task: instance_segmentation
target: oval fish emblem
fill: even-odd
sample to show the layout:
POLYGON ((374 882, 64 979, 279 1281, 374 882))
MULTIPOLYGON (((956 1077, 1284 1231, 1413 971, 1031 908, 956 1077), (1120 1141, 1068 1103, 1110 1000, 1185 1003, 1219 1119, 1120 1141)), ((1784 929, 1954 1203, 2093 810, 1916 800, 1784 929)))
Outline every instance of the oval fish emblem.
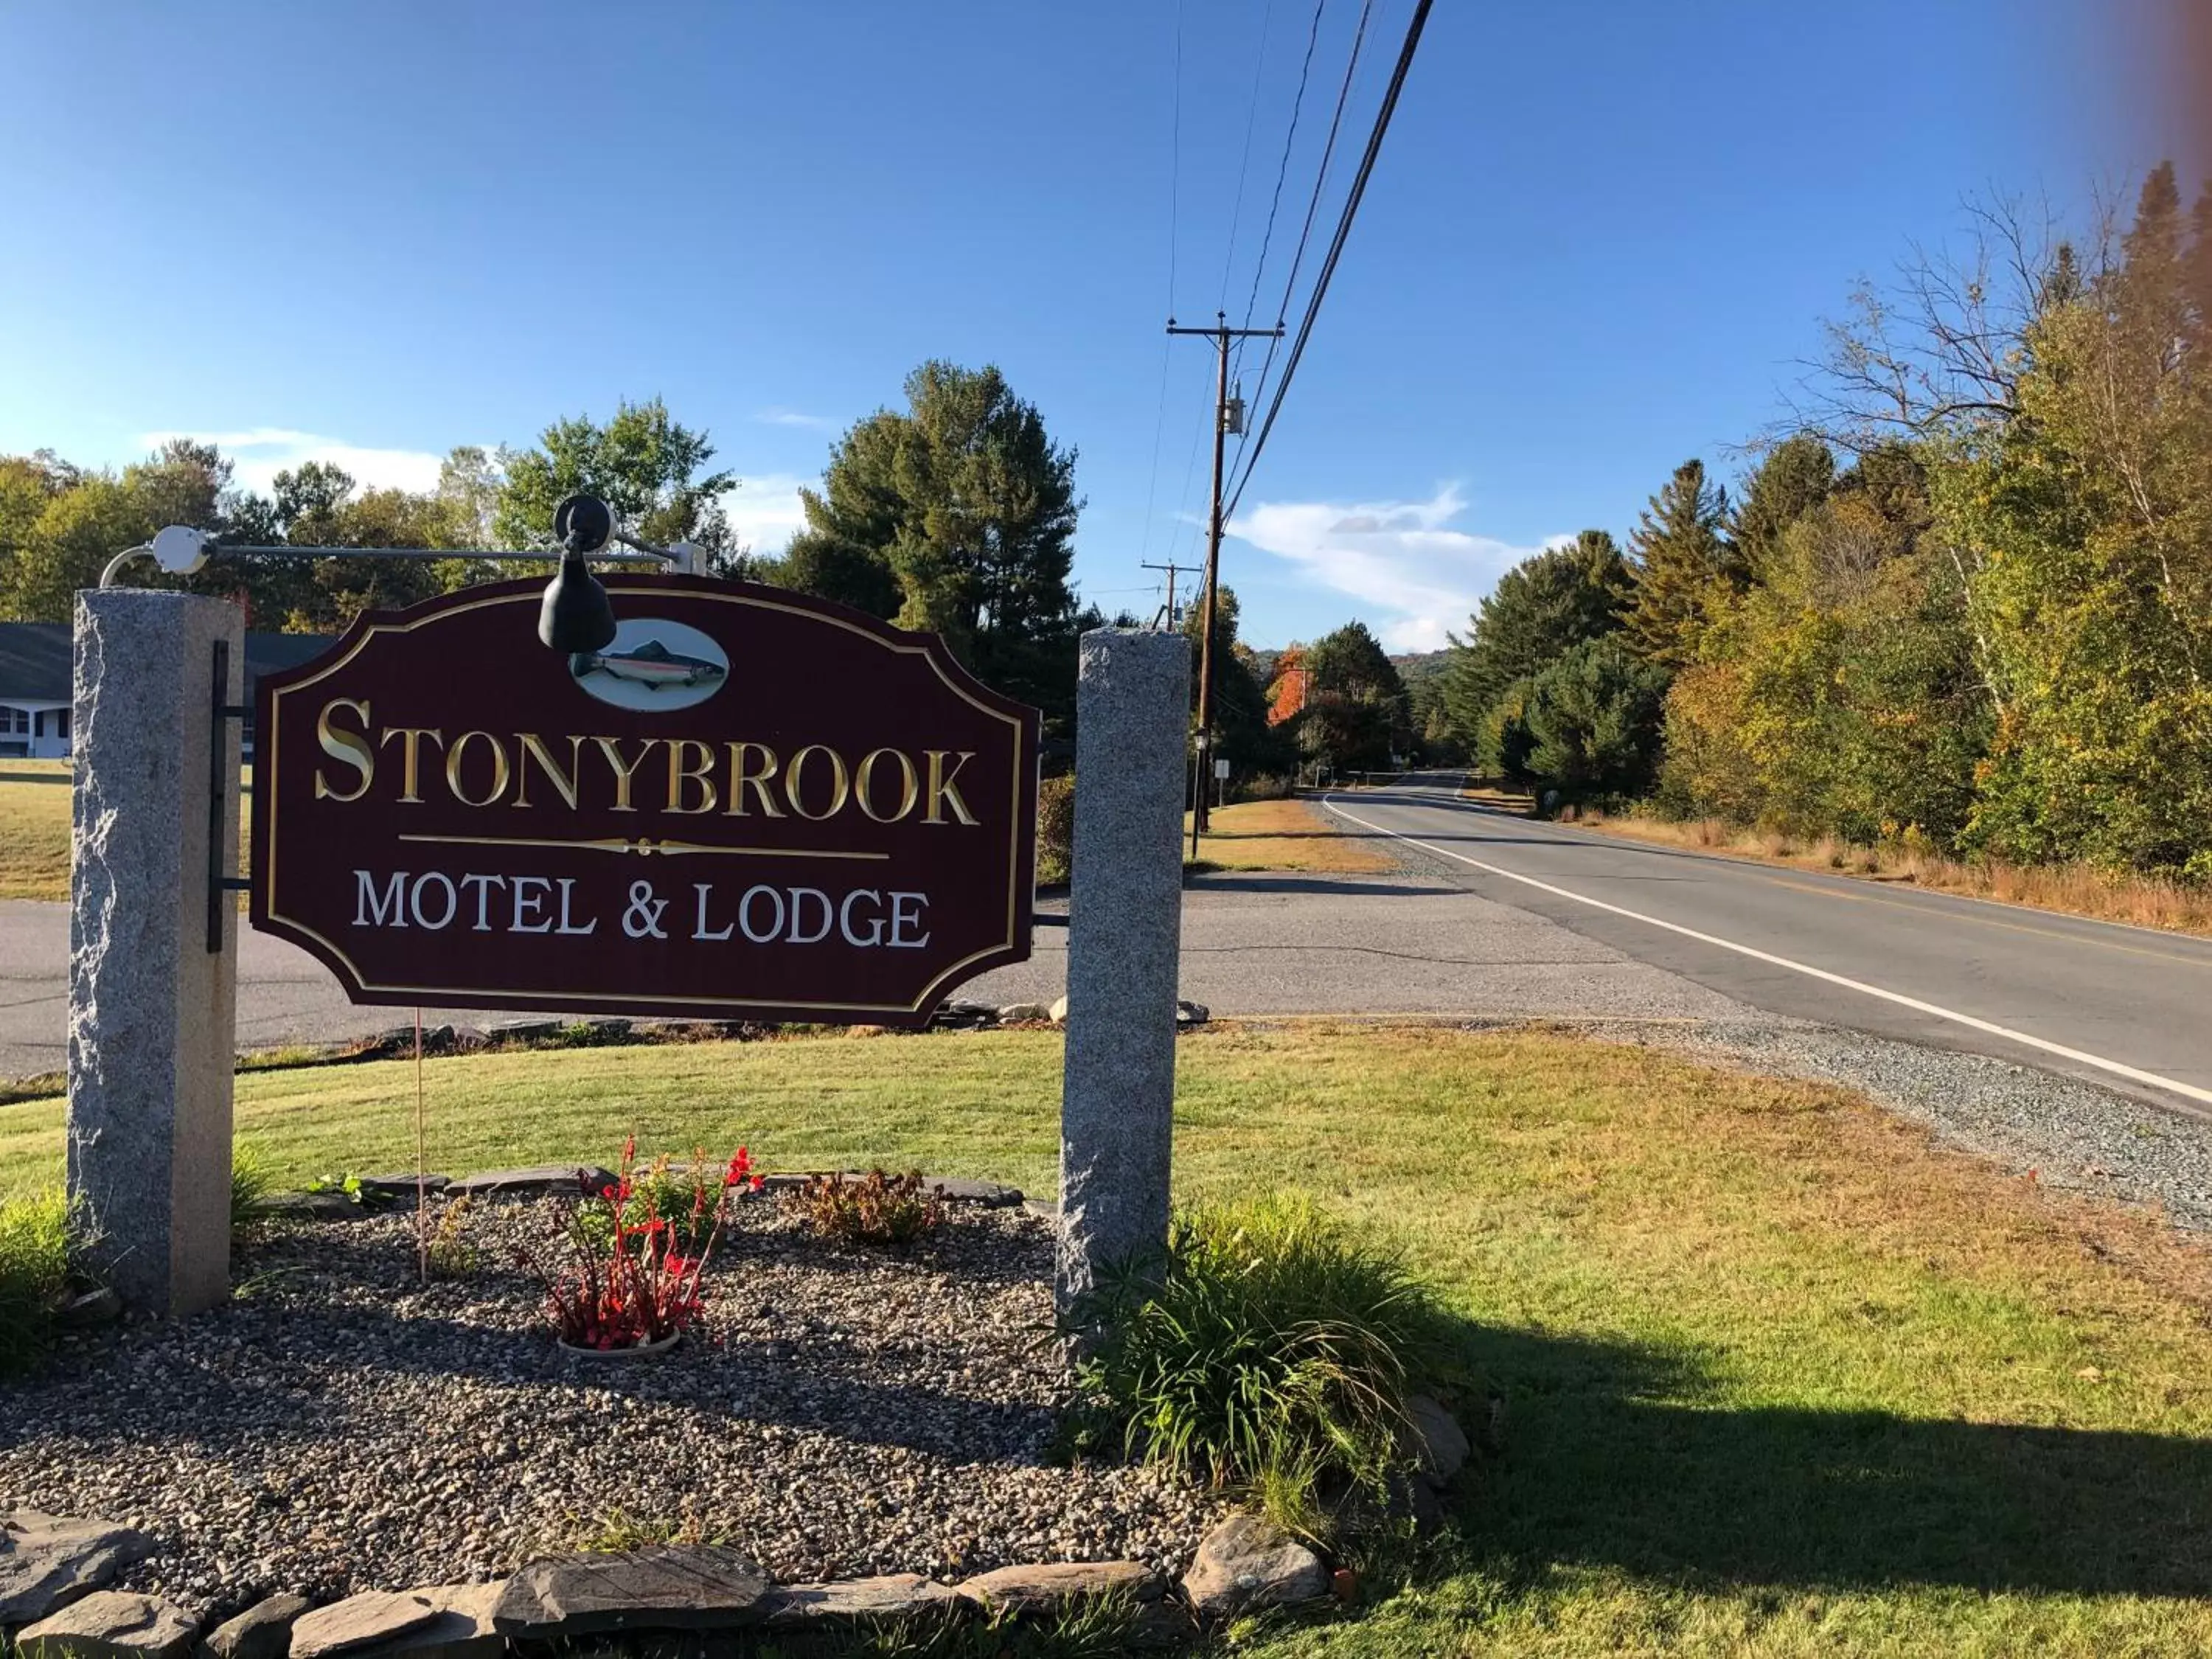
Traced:
POLYGON ((611 706, 641 711, 674 710, 694 706, 715 694, 728 678, 727 654, 712 638, 695 628, 664 619, 643 618, 620 622, 615 641, 599 652, 574 653, 569 659, 569 672, 588 695, 611 706))

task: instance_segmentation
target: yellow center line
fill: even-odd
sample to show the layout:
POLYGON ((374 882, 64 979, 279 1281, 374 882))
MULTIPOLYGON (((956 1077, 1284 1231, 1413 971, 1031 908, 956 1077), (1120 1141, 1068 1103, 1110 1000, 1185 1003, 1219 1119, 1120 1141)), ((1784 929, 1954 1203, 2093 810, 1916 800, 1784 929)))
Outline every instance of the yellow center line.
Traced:
MULTIPOLYGON (((1966 911, 1942 910, 1945 916, 1983 927, 1997 928, 2072 944, 2084 944, 2100 948, 2202 969, 2212 969, 2212 956, 2197 957, 2115 942, 2093 936, 2002 921, 1966 911)), ((1877 894, 1843 891, 1821 884, 1795 881, 1779 875, 1768 876, 1772 884, 1838 899, 1870 903, 1927 915, 1930 913, 1923 907, 1877 894)))
MULTIPOLYGON (((1553 836, 1556 843, 1648 852, 1658 855, 1711 859, 1759 873, 1772 884, 1833 898, 1886 906, 1928 916, 1933 914, 1976 925, 2099 948, 2200 969, 2212 969, 2212 953, 2199 957, 2116 942, 2087 933, 2079 933, 1997 920, 1965 906, 1996 902, 1916 889, 1924 897, 1960 896, 1966 902, 1957 908, 1939 905, 1929 907, 1870 892, 1845 891, 1825 884, 1792 880, 1772 866, 1751 857, 1703 849, 1673 848, 1626 837, 1602 837, 1587 830, 1553 836)), ((2081 919, 2092 927, 2097 925, 2094 918, 2081 919)), ((1557 831, 1565 826, 1546 825, 1557 831)))

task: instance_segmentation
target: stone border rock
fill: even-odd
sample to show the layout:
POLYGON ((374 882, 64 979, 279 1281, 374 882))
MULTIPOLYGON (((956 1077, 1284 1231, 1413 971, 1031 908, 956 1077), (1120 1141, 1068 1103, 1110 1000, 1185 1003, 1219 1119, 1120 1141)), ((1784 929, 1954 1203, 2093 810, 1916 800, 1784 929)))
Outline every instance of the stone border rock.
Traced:
MULTIPOLYGON (((190 1612, 151 1596, 109 1588, 123 1571, 154 1553, 154 1540, 126 1526, 25 1511, 0 1515, 0 1644, 10 1635, 24 1659, 186 1659, 203 1650, 210 1659, 497 1659, 514 1644, 645 1632, 703 1632, 759 1624, 817 1628, 932 1616, 1033 1616, 1102 1596, 1122 1597, 1143 1612, 1156 1634, 1196 1628, 1266 1608, 1311 1604, 1329 1595, 1334 1577, 1321 1555, 1249 1511, 1231 1515, 1206 1535, 1175 1592, 1141 1561, 1054 1562, 1000 1567, 951 1585, 915 1574, 777 1586, 744 1553, 714 1545, 657 1545, 625 1552, 538 1558, 501 1582, 362 1592, 319 1607, 298 1595, 272 1595, 204 1633, 190 1612)), ((1468 1436, 1437 1401, 1408 1397, 1407 1449, 1413 1468, 1402 1499, 1425 1524, 1442 1518, 1441 1495, 1471 1452, 1468 1436)))
MULTIPOLYGON (((422 1179, 422 1190, 440 1199, 481 1198, 518 1199, 577 1194, 583 1186, 601 1187, 615 1182, 615 1173, 596 1166, 547 1165, 483 1171, 461 1177, 427 1173, 422 1179)), ((358 1177, 362 1202, 343 1193, 289 1193, 272 1195, 264 1202, 268 1214, 292 1219, 343 1222, 380 1209, 411 1204, 417 1192, 416 1177, 407 1173, 358 1177)), ((1028 1201, 1020 1188, 975 1178, 924 1176, 921 1184, 947 1202, 993 1209, 1022 1206, 1028 1201)), ((821 1172, 782 1171, 763 1176, 763 1190, 773 1194, 794 1190, 821 1172)), ((679 1178, 689 1175, 690 1164, 669 1166, 679 1178)), ((848 1181, 863 1179, 864 1171, 842 1171, 848 1181)))
POLYGON ((24 1659, 185 1659, 199 1650, 214 1659, 495 1659, 517 1644, 641 1632, 718 1631, 756 1625, 823 1628, 927 1617, 1035 1617, 1103 1596, 1121 1597, 1140 1611, 1156 1633, 1182 1631, 1267 1607, 1310 1604, 1328 1595, 1332 1574, 1319 1555, 1253 1514, 1235 1514, 1207 1534, 1176 1593, 1140 1561, 1060 1562, 1001 1567, 951 1585, 915 1574, 776 1586, 740 1552, 713 1545, 657 1545, 626 1552, 538 1558, 501 1582, 362 1592, 318 1607, 296 1595, 273 1595, 207 1632, 188 1611, 148 1595, 104 1588, 150 1543, 126 1528, 23 1512, 0 1517, 0 1638, 10 1632, 24 1659))

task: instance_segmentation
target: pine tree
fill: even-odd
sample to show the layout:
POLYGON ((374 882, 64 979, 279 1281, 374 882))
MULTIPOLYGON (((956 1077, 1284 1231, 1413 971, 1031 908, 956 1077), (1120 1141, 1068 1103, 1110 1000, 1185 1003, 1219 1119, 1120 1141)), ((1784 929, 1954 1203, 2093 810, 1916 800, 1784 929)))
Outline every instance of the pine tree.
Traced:
POLYGON ((1678 466, 1667 485, 1650 501, 1630 541, 1635 556, 1633 598, 1626 628, 1637 653, 1646 660, 1672 670, 1694 663, 1702 635, 1724 600, 1744 586, 1747 574, 1740 555, 1722 532, 1729 514, 1726 492, 1707 482, 1702 461, 1693 459, 1678 466))
POLYGON ((1464 643, 1455 639, 1441 689, 1443 704, 1453 729, 1463 743, 1474 746, 1492 707, 1513 682, 1539 673, 1572 647, 1618 629, 1632 594, 1632 574, 1612 535, 1601 530, 1585 530, 1570 545, 1540 552, 1507 572, 1471 619, 1471 632, 1464 643))
POLYGON ((1054 712, 1068 703, 1076 635, 1081 620, 1069 577, 1079 501, 1073 490, 1074 452, 1050 441, 1036 408, 1016 396, 995 366, 973 371, 933 360, 907 377, 905 412, 884 410, 856 425, 834 449, 822 492, 804 494, 807 522, 774 579, 943 635, 957 656, 988 683, 1054 712))
POLYGON ((1802 432, 1788 438, 1772 450, 1749 478, 1730 526, 1732 538, 1749 573, 1763 579, 1780 546, 1783 536, 1791 525, 1826 499, 1835 482, 1835 462, 1826 443, 1814 433, 1802 432))

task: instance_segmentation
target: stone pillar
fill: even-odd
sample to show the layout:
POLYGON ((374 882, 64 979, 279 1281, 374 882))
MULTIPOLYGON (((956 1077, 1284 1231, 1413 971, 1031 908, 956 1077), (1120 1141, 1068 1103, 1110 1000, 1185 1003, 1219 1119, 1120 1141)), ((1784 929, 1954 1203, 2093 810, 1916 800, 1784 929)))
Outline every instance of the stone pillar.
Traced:
POLYGON ((217 837, 220 872, 236 873, 240 724, 212 719, 217 646, 228 652, 224 701, 239 702, 244 667, 241 613, 228 602, 173 592, 118 589, 81 592, 75 618, 73 734, 75 765, 69 1025, 68 1187, 99 1231, 95 1262, 129 1304, 150 1312, 183 1316, 228 1297, 237 919, 233 896, 223 894, 210 951, 209 836, 217 837), (224 805, 210 824, 211 786, 220 779, 224 805))
POLYGON ((1080 643, 1060 1184, 1061 1229, 1055 1289, 1061 1309, 1092 1285, 1101 1267, 1162 1247, 1169 1218, 1182 878, 1182 837, 1191 675, 1189 643, 1179 634, 1105 629, 1085 634, 1080 643))

